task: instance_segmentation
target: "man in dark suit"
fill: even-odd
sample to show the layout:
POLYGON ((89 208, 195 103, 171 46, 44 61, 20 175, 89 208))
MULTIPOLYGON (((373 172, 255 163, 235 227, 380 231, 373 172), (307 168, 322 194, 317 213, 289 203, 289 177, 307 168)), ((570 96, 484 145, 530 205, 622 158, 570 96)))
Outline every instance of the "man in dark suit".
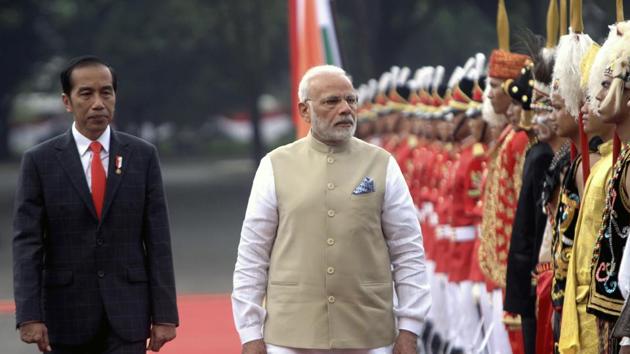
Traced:
POLYGON ((114 116, 117 81, 113 69, 96 57, 81 57, 73 60, 61 74, 62 98, 67 111, 73 113, 74 123, 68 132, 29 149, 23 156, 15 203, 13 248, 16 319, 21 338, 24 342, 37 344, 40 351, 58 353, 144 353, 147 349, 158 351, 164 343, 175 338, 178 318, 167 209, 157 152, 154 146, 140 139, 112 129, 110 124, 114 116), (150 337, 148 348, 145 340, 150 337))

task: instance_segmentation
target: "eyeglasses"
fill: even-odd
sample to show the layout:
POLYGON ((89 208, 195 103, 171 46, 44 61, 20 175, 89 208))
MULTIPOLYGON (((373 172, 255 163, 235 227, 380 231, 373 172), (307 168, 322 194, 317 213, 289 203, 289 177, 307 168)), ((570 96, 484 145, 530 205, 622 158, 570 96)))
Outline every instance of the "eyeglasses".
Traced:
MULTIPOLYGON (((321 99, 320 103, 326 107, 331 109, 337 107, 344 99, 350 107, 356 107, 358 103, 358 97, 355 95, 348 95, 343 97, 341 96, 331 96, 321 99)), ((308 98, 303 102, 305 103, 310 100, 310 101, 314 101, 310 98, 308 98)))

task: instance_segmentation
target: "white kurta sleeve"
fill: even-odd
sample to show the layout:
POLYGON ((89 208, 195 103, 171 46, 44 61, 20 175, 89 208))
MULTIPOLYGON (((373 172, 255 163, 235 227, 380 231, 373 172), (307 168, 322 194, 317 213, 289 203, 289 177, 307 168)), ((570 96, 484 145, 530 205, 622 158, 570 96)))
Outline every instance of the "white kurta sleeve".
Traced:
POLYGON ((242 228, 233 280, 232 306, 234 321, 242 343, 262 338, 262 329, 266 315, 266 311, 262 305, 266 292, 270 254, 276 234, 278 223, 277 200, 272 165, 269 157, 265 156, 261 161, 255 176, 242 228))
POLYGON ((624 249, 622 257, 618 276, 619 288, 622 295, 627 300, 630 292, 630 248, 627 243, 624 249))
POLYGON ((388 247, 393 268, 394 283, 399 304, 393 309, 398 321, 398 328, 407 330, 419 335, 425 318, 431 305, 431 300, 427 276, 421 230, 414 205, 409 191, 401 171, 394 158, 390 156, 388 166, 382 216, 382 226, 388 247))
MULTIPOLYGON (((626 243, 623 253, 618 276, 619 289, 623 296, 628 302, 628 296, 630 292, 630 248, 626 243)), ((630 337, 623 337, 619 344, 622 346, 630 346, 630 337)))

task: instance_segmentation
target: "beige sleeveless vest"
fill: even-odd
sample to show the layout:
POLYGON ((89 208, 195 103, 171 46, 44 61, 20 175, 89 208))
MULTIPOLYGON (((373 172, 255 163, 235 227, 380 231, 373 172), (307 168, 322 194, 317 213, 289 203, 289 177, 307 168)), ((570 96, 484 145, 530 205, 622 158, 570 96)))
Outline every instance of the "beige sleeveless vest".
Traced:
POLYGON ((381 217, 389 153, 355 138, 342 146, 330 147, 309 136, 277 149, 270 153, 276 188, 279 222, 276 239, 271 252, 266 306, 267 316, 264 328, 264 338, 267 343, 288 347, 321 349, 338 348, 376 348, 394 343, 395 331, 392 298, 392 278, 389 254, 381 226, 381 217), (374 181, 374 193, 352 194, 367 176, 374 181))

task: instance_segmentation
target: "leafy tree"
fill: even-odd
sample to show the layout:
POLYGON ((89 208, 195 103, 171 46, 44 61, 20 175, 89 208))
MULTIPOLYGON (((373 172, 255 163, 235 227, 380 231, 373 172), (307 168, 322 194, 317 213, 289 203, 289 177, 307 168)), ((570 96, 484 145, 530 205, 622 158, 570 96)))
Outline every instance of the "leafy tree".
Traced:
MULTIPOLYGON (((166 0, 153 2, 140 0, 122 2, 105 0, 86 1, 70 0, 54 0, 37 7, 38 1, 10 2, 20 7, 14 19, 6 15, 0 18, 0 25, 8 26, 15 22, 13 32, 2 30, 3 37, 14 36, 1 42, 12 44, 2 52, 13 54, 0 57, 12 63, 3 67, 7 74, 0 87, 16 88, 23 79, 28 77, 33 65, 33 51, 42 51, 42 57, 62 56, 66 58, 88 53, 99 55, 112 64, 119 74, 118 124, 123 127, 130 122, 152 121, 157 122, 174 121, 179 124, 198 125, 210 115, 247 107, 254 123, 260 122, 256 101, 282 72, 287 72, 286 5, 282 0, 263 2, 236 1, 166 0), (36 32, 38 11, 51 20, 47 23, 48 32, 44 34, 36 32)), ((258 160, 263 154, 258 127, 255 123, 256 139, 254 154, 258 160)), ((5 95, 5 101, 10 101, 12 95, 5 95)), ((0 120, 6 124, 6 112, 0 120)))
MULTIPOLYGON (((15 94, 28 86, 36 71, 54 58, 67 58, 88 53, 99 55, 112 64, 119 74, 118 124, 123 128, 130 122, 172 122, 194 128, 212 115, 246 109, 252 118, 255 134, 252 154, 257 161, 264 152, 259 133, 259 114, 256 102, 261 93, 273 90, 285 92, 284 101, 288 101, 289 92, 286 0, 251 1, 245 0, 130 0, 126 1, 104 0, 81 1, 77 0, 0 0, 0 160, 7 157, 8 110, 15 94)), ((496 45, 496 1, 479 0, 333 0, 344 65, 359 83, 378 76, 392 65, 406 65, 414 69, 423 65, 444 65, 449 70, 465 61, 467 57, 479 51, 488 54, 496 45)), ((509 1, 507 3, 514 44, 520 28, 528 27, 543 35, 547 1, 509 1)), ((601 41, 607 30, 606 25, 614 21, 614 1, 584 0, 584 19, 586 31, 601 41)))
POLYGON ((48 24, 40 1, 34 0, 13 1, 9 0, 0 0, 0 7, 0 146, 0 160, 8 158, 8 115, 13 98, 17 92, 18 88, 24 77, 28 77, 39 62, 49 54, 49 48, 43 39, 48 29, 48 24))
MULTIPOLYGON (((372 78, 377 78, 393 65, 404 65, 414 69, 427 65, 444 65, 449 73, 455 66, 463 64, 469 57, 477 52, 481 52, 487 55, 497 46, 496 23, 497 0, 399 0, 395 2, 384 0, 332 0, 337 13, 339 34, 345 67, 355 76, 355 82, 364 82, 372 78)), ((538 34, 545 35, 546 14, 548 1, 517 1, 507 0, 506 5, 510 22, 511 44, 516 45, 523 30, 527 28, 538 34)), ((605 1, 585 0, 583 13, 586 30, 594 39, 602 39, 608 24, 614 22, 614 1, 605 1)))

